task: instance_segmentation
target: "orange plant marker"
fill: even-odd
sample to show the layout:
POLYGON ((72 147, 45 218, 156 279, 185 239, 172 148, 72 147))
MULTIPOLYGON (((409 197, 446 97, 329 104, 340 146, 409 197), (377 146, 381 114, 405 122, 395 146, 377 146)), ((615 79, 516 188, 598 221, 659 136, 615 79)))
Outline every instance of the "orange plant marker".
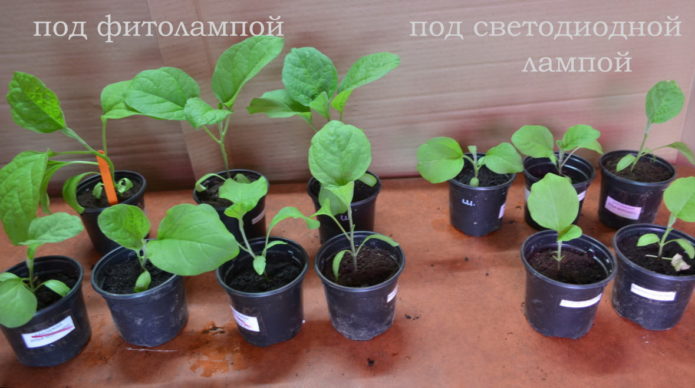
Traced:
MULTIPOLYGON (((118 200, 113 179, 110 171, 109 166, 105 159, 97 156, 96 157, 102 181, 104 185, 104 189, 106 193, 107 200, 110 205, 114 205, 118 203, 118 200)), ((103 150, 99 150, 99 153, 104 154, 103 150)))

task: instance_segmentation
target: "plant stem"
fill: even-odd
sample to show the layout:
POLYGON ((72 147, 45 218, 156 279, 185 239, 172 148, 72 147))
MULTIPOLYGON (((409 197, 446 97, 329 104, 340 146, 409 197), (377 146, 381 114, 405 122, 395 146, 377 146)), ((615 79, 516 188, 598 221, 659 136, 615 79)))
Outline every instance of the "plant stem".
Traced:
MULTIPOLYGON (((105 150, 104 153, 100 153, 83 140, 75 131, 68 127, 67 127, 60 131, 67 136, 75 140, 87 149, 88 153, 90 153, 96 157, 100 157, 106 161, 109 166, 110 173, 113 180, 115 180, 115 168, 113 162, 107 155, 105 150)), ((68 154, 82 154, 78 151, 69 151, 67 152, 58 152, 53 155, 68 154)))
POLYGON ((558 163, 559 163, 558 168, 558 172, 561 176, 565 176, 562 174, 562 170, 566 164, 567 162, 571 157, 579 148, 580 147, 575 147, 572 151, 565 155, 561 149, 559 152, 559 156, 558 163))
POLYGON ((643 133, 643 138, 640 145, 637 155, 633 161, 630 166, 631 171, 633 170, 639 160, 645 153, 644 149, 652 123, 648 120, 644 130, 643 133))
MULTIPOLYGON (((27 257, 26 263, 28 270, 29 282, 29 286, 32 291, 34 291, 38 288, 34 286, 34 258, 32 257, 27 257)), ((30 256, 34 256, 32 255, 27 255, 30 256)))
POLYGON ((676 221, 676 218, 672 213, 669 218, 668 225, 659 242, 659 248, 657 256, 657 258, 662 258, 663 251, 664 247, 666 244, 666 240, 668 236, 673 229, 673 225, 674 225, 676 221))
POLYGON ((351 250, 353 257, 353 267, 356 272, 357 270, 357 251, 355 246, 354 237, 355 227, 352 215, 351 204, 348 204, 348 209, 347 211, 350 228, 349 243, 350 241, 351 250))
POLYGON ((106 131, 107 119, 102 119, 102 129, 101 133, 102 139, 102 149, 106 155, 108 153, 107 148, 107 142, 106 131))
MULTIPOLYGON (((562 247, 562 241, 557 241, 557 247, 556 256, 556 260, 560 263, 562 259, 561 249, 562 247)), ((558 265, 559 267, 559 264, 558 265)))
POLYGON ((239 218, 238 220, 240 233, 242 237, 242 239, 246 247, 246 249, 245 249, 250 256, 255 260, 255 254, 248 240, 244 230, 244 225, 243 218, 239 218))

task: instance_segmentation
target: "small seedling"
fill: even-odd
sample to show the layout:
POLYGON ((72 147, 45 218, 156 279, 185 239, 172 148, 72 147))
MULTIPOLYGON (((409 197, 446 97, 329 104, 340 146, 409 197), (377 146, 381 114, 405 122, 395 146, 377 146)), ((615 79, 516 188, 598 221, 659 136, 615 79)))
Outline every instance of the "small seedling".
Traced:
POLYGON ((579 124, 569 128, 564 134, 562 139, 555 141, 551 132, 546 127, 537 125, 527 125, 523 126, 513 134, 511 140, 515 147, 524 155, 534 158, 549 158, 556 168, 559 175, 564 175, 563 171, 563 167, 574 153, 580 149, 589 149, 601 154, 603 153, 602 147, 597 140, 602 133, 588 125, 579 124), (558 148, 557 157, 554 151, 554 142, 558 148))
POLYGON ((417 157, 418 161, 417 170, 425 179, 432 183, 440 183, 455 178, 463 169, 467 161, 473 166, 474 175, 467 184, 474 187, 479 187, 479 171, 484 165, 493 172, 499 174, 509 174, 523 171, 523 164, 520 156, 511 144, 504 142, 489 149, 482 158, 478 156, 477 147, 473 145, 468 146, 469 155, 465 154, 456 140, 448 137, 435 137, 420 146, 417 151, 417 157))
POLYGON ((239 224, 239 229, 244 244, 239 247, 253 258, 252 264, 254 269, 259 276, 267 276, 266 271, 266 259, 268 250, 272 247, 278 245, 287 244, 283 241, 278 240, 270 242, 271 231, 278 223, 288 218, 303 219, 309 229, 316 229, 320 226, 318 221, 304 215, 296 207, 284 207, 275 215, 271 221, 267 230, 263 247, 259 255, 254 251, 245 233, 244 226, 244 216, 257 206, 258 202, 267 194, 268 188, 268 182, 263 176, 254 181, 241 182, 234 179, 230 179, 225 181, 219 190, 219 196, 232 202, 232 205, 225 210, 225 214, 230 217, 237 219, 239 224))
POLYGON ((645 246, 653 244, 658 244, 658 252, 657 256, 647 255, 659 259, 668 260, 676 271, 683 271, 689 269, 690 265, 686 263, 681 254, 676 254, 672 257, 664 257, 664 247, 669 244, 674 243, 678 244, 683 250, 686 255, 692 260, 695 256, 695 249, 689 240, 682 238, 668 239, 675 223, 679 219, 686 222, 695 222, 695 177, 688 177, 675 180, 664 192, 664 201, 670 213, 668 223, 665 231, 660 237, 654 233, 648 233, 641 236, 637 242, 637 246, 645 246))
POLYGON ((150 223, 142 209, 136 206, 124 204, 117 204, 106 209, 98 216, 98 225, 105 236, 127 249, 132 250, 137 256, 141 270, 132 290, 137 293, 150 289, 151 275, 146 267, 148 261, 161 270, 181 276, 192 276, 213 270, 237 256, 239 248, 235 239, 220 220, 216 211, 209 205, 179 204, 169 209, 158 227, 157 238, 149 240, 145 239, 150 229, 150 223))
POLYGON ((616 167, 616 171, 622 171, 628 167, 632 170, 640 159, 644 156, 650 154, 659 149, 668 147, 675 149, 685 156, 691 164, 695 164, 695 156, 692 150, 684 143, 679 141, 652 149, 647 148, 646 144, 650 130, 653 124, 667 122, 679 114, 683 107, 685 98, 683 92, 675 81, 660 81, 651 88, 646 95, 645 110, 647 118, 647 122, 643 134, 643 138, 637 155, 627 154, 620 159, 616 167))
POLYGON ((579 209, 579 200, 569 178, 550 173, 545 175, 542 179, 531 186, 531 191, 528 200, 528 207, 532 219, 542 227, 553 230, 557 233, 557 250, 553 257, 557 260, 559 266, 563 258, 562 253, 562 242, 572 240, 582 236, 582 229, 573 223, 577 216, 579 209))
POLYGON ((312 176, 321 183, 321 189, 319 195, 320 210, 314 215, 325 215, 334 221, 350 244, 350 249, 343 250, 337 253, 332 262, 332 270, 334 277, 338 279, 341 261, 346 253, 351 253, 354 267, 357 271, 357 259, 360 252, 368 241, 374 239, 382 240, 393 246, 398 246, 397 242, 386 236, 379 234, 372 234, 365 238, 358 246, 355 242, 355 226, 352 213, 351 204, 354 193, 355 181, 364 176, 372 160, 370 142, 362 130, 354 126, 345 124, 339 121, 330 121, 312 137, 308 159, 312 176), (346 212, 349 226, 347 231, 335 216, 346 212))
POLYGON ((358 88, 381 78, 400 65, 400 59, 397 55, 387 52, 375 53, 361 57, 351 66, 342 81, 338 84, 338 72, 331 59, 313 47, 294 48, 285 56, 282 74, 282 81, 285 88, 264 93, 260 98, 254 98, 246 109, 250 114, 263 113, 272 118, 281 118, 299 116, 316 132, 312 111, 316 112, 327 120, 331 120, 331 106, 337 111, 342 122, 346 105, 353 92, 358 88))

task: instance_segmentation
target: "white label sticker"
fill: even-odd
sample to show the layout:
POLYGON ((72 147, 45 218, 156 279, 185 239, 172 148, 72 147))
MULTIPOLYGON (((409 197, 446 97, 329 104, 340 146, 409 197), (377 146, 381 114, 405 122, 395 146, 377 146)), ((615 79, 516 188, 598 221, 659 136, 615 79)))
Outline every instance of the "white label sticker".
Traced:
POLYGON ((674 301, 676 296, 676 291, 658 291, 652 290, 645 288, 633 283, 631 286, 631 292, 638 295, 648 299, 660 301, 674 301))
POLYGON ((499 211, 498 218, 502 218, 504 214, 505 210, 505 205, 507 204, 502 204, 502 206, 501 206, 499 211))
POLYGON ((582 201, 585 197, 587 192, 586 190, 582 192, 577 195, 579 201, 582 201))
POLYGON ((607 196, 605 205, 605 209, 619 216, 629 219, 634 220, 638 220, 641 213, 642 208, 628 205, 622 203, 616 200, 609 196, 607 196))
POLYGON ((387 299, 387 303, 390 303, 396 296, 398 292, 398 285, 396 285, 396 287, 388 294, 387 299))
POLYGON ((524 191, 525 196, 525 200, 527 201, 530 195, 530 190, 527 188, 525 188, 524 191))
POLYGON ((471 200, 467 200, 469 199, 462 198, 461 201, 462 204, 470 207, 474 207, 476 206, 474 202, 471 200))
POLYGON ((45 346, 55 342, 66 336, 76 328, 71 317, 69 316, 52 326, 36 332, 24 334, 22 336, 27 348, 35 348, 45 346))
POLYGON ((253 218, 251 223, 254 224, 258 223, 265 215, 265 207, 257 216, 253 218))
POLYGON ((603 294, 600 294, 595 297, 591 299, 587 300, 579 301, 574 301, 562 299, 560 303, 560 307, 575 308, 584 308, 592 306, 599 302, 603 294))
POLYGON ((232 307, 233 316, 235 320, 239 326, 251 331, 260 332, 259 324, 257 318, 243 314, 239 312, 232 307))

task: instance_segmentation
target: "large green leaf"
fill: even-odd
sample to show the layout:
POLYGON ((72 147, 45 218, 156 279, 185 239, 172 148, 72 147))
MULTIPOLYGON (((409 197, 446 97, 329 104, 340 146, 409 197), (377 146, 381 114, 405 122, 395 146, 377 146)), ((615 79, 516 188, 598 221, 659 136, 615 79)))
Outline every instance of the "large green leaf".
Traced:
POLYGON ((127 105, 141 113, 155 118, 169 120, 186 120, 184 109, 189 98, 200 96, 200 90, 196 81, 180 69, 171 67, 161 67, 163 68, 142 71, 134 77, 129 88, 126 93, 125 101, 127 105))
POLYGON ((231 46, 221 54, 217 61, 212 78, 212 88, 219 101, 231 109, 241 89, 267 65, 279 55, 284 45, 284 39, 272 36, 254 36, 231 46))
POLYGON ((463 151, 457 141, 448 137, 434 137, 418 147, 417 152, 417 170, 423 178, 432 183, 440 183, 454 178, 460 173, 464 166, 463 151))
POLYGON ((328 120, 330 117, 330 105, 328 96, 326 92, 321 92, 310 104, 310 108, 315 111, 328 120))
POLYGON ((212 107, 199 97, 194 97, 189 99, 188 99, 184 108, 185 119, 195 128, 199 128, 203 126, 212 125, 219 123, 229 116, 232 112, 222 109, 216 109, 212 107))
POLYGON ((261 97, 252 99, 247 109, 249 114, 264 113, 269 117, 274 118, 284 118, 298 115, 307 121, 311 121, 311 113, 309 108, 300 104, 296 101, 292 100, 284 89, 280 89, 264 93, 261 97))
POLYGON ((674 142, 669 144, 663 147, 667 147, 675 149, 681 153, 691 164, 695 164, 695 155, 688 145, 684 143, 679 141, 680 142, 674 142))
POLYGON ((553 151, 553 135, 546 127, 537 125, 526 125, 523 126, 513 134, 511 139, 513 144, 521 153, 534 158, 551 158, 551 161, 555 159, 553 151))
POLYGON ((649 90, 646 96, 645 109, 648 120, 653 123, 663 123, 673 118, 679 114, 684 104, 685 98, 682 91, 675 81, 660 81, 649 90))
POLYGON ((290 53, 286 55, 282 71, 282 80, 287 92, 292 99, 305 106, 309 106, 322 92, 326 92, 327 96, 332 97, 336 90, 337 86, 337 71, 333 63, 329 58, 313 47, 305 47, 301 48, 293 48, 290 53))
POLYGON ((79 202, 77 198, 77 188, 80 183, 85 177, 93 175, 99 175, 95 172, 85 172, 80 174, 73 176, 65 180, 62 189, 62 196, 65 202, 79 214, 81 214, 84 212, 84 208, 79 202))
POLYGON ((492 171, 499 174, 509 174, 523 171, 523 163, 521 157, 511 143, 504 142, 491 148, 486 152, 483 163, 492 171))
POLYGON ((39 246, 48 243, 55 243, 63 241, 78 235, 83 229, 83 225, 79 217, 62 212, 58 212, 47 216, 33 219, 29 226, 27 239, 19 244, 21 245, 28 246, 35 250, 39 246))
POLYGON ((21 72, 15 72, 8 86, 7 101, 9 105, 12 118, 17 125, 30 130, 41 133, 48 133, 60 130, 66 128, 66 124, 60 102, 54 92, 48 88, 40 79, 30 74, 21 72))
POLYGON ((105 236, 122 246, 129 249, 139 251, 144 245, 144 240, 150 231, 151 225, 143 210, 136 206, 125 204, 117 204, 104 209, 98 218, 98 226, 105 236))
POLYGON ((342 112, 353 90, 377 80, 381 78, 400 65, 400 56, 387 52, 382 52, 364 56, 357 60, 350 68, 343 79, 338 89, 338 94, 333 101, 334 108, 342 112))
POLYGON ((365 174, 371 162, 371 146, 369 140, 362 130, 356 127, 335 120, 329 122, 312 137, 308 159, 312 175, 323 185, 342 186, 358 179, 365 174))
POLYGON ((664 201, 669 211, 676 217, 687 222, 695 222, 695 177, 678 178, 664 191, 664 201))
POLYGON ((244 215, 257 206, 258 202, 268 193, 268 183, 266 178, 261 176, 259 179, 249 182, 240 182, 234 179, 226 179, 222 186, 220 186, 219 193, 219 197, 231 201, 232 205, 225 210, 226 215, 233 218, 242 219, 244 215))
POLYGON ((129 108, 125 103, 126 93, 131 85, 131 80, 127 80, 110 84, 103 88, 100 98, 102 109, 102 120, 107 119, 120 119, 139 114, 139 113, 129 108))
POLYGON ((180 204, 170 208, 159 225, 157 239, 148 241, 146 245, 146 252, 148 257, 154 265, 165 271, 184 276, 192 276, 213 270, 236 256, 239 250, 236 240, 221 221, 217 212, 209 205, 180 204))
POLYGON ((321 205, 320 214, 335 215, 346 213, 352 201, 354 193, 354 182, 350 182, 342 186, 322 185, 321 186, 318 198, 321 205))
POLYGON ((564 151, 570 152, 577 148, 587 148, 599 153, 603 153, 602 147, 597 141, 601 134, 599 131, 588 125, 579 124, 571 127, 567 130, 560 141, 558 141, 558 146, 564 151))
POLYGON ((28 239, 28 231, 31 221, 35 218, 42 195, 40 190, 47 166, 48 157, 46 153, 42 153, 31 151, 27 151, 19 154, 0 170, 0 215, 5 231, 12 243, 17 244, 28 239))
POLYGON ((568 177, 561 177, 555 174, 549 173, 544 178, 532 185, 530 194, 527 203, 529 211, 533 220, 543 227, 557 231, 559 235, 561 232, 568 231, 578 213, 579 205, 577 193, 568 177))
POLYGON ((11 279, 0 282, 0 325, 10 328, 18 327, 28 322, 35 315, 37 308, 37 300, 33 293, 28 289, 21 279, 11 279))
POLYGON ((281 208, 272 219, 268 227, 268 234, 270 234, 270 231, 280 222, 286 219, 291 218, 296 219, 300 219, 304 220, 306 224, 308 229, 317 229, 320 224, 317 220, 304 215, 300 210, 295 207, 288 207, 290 206, 281 208))

